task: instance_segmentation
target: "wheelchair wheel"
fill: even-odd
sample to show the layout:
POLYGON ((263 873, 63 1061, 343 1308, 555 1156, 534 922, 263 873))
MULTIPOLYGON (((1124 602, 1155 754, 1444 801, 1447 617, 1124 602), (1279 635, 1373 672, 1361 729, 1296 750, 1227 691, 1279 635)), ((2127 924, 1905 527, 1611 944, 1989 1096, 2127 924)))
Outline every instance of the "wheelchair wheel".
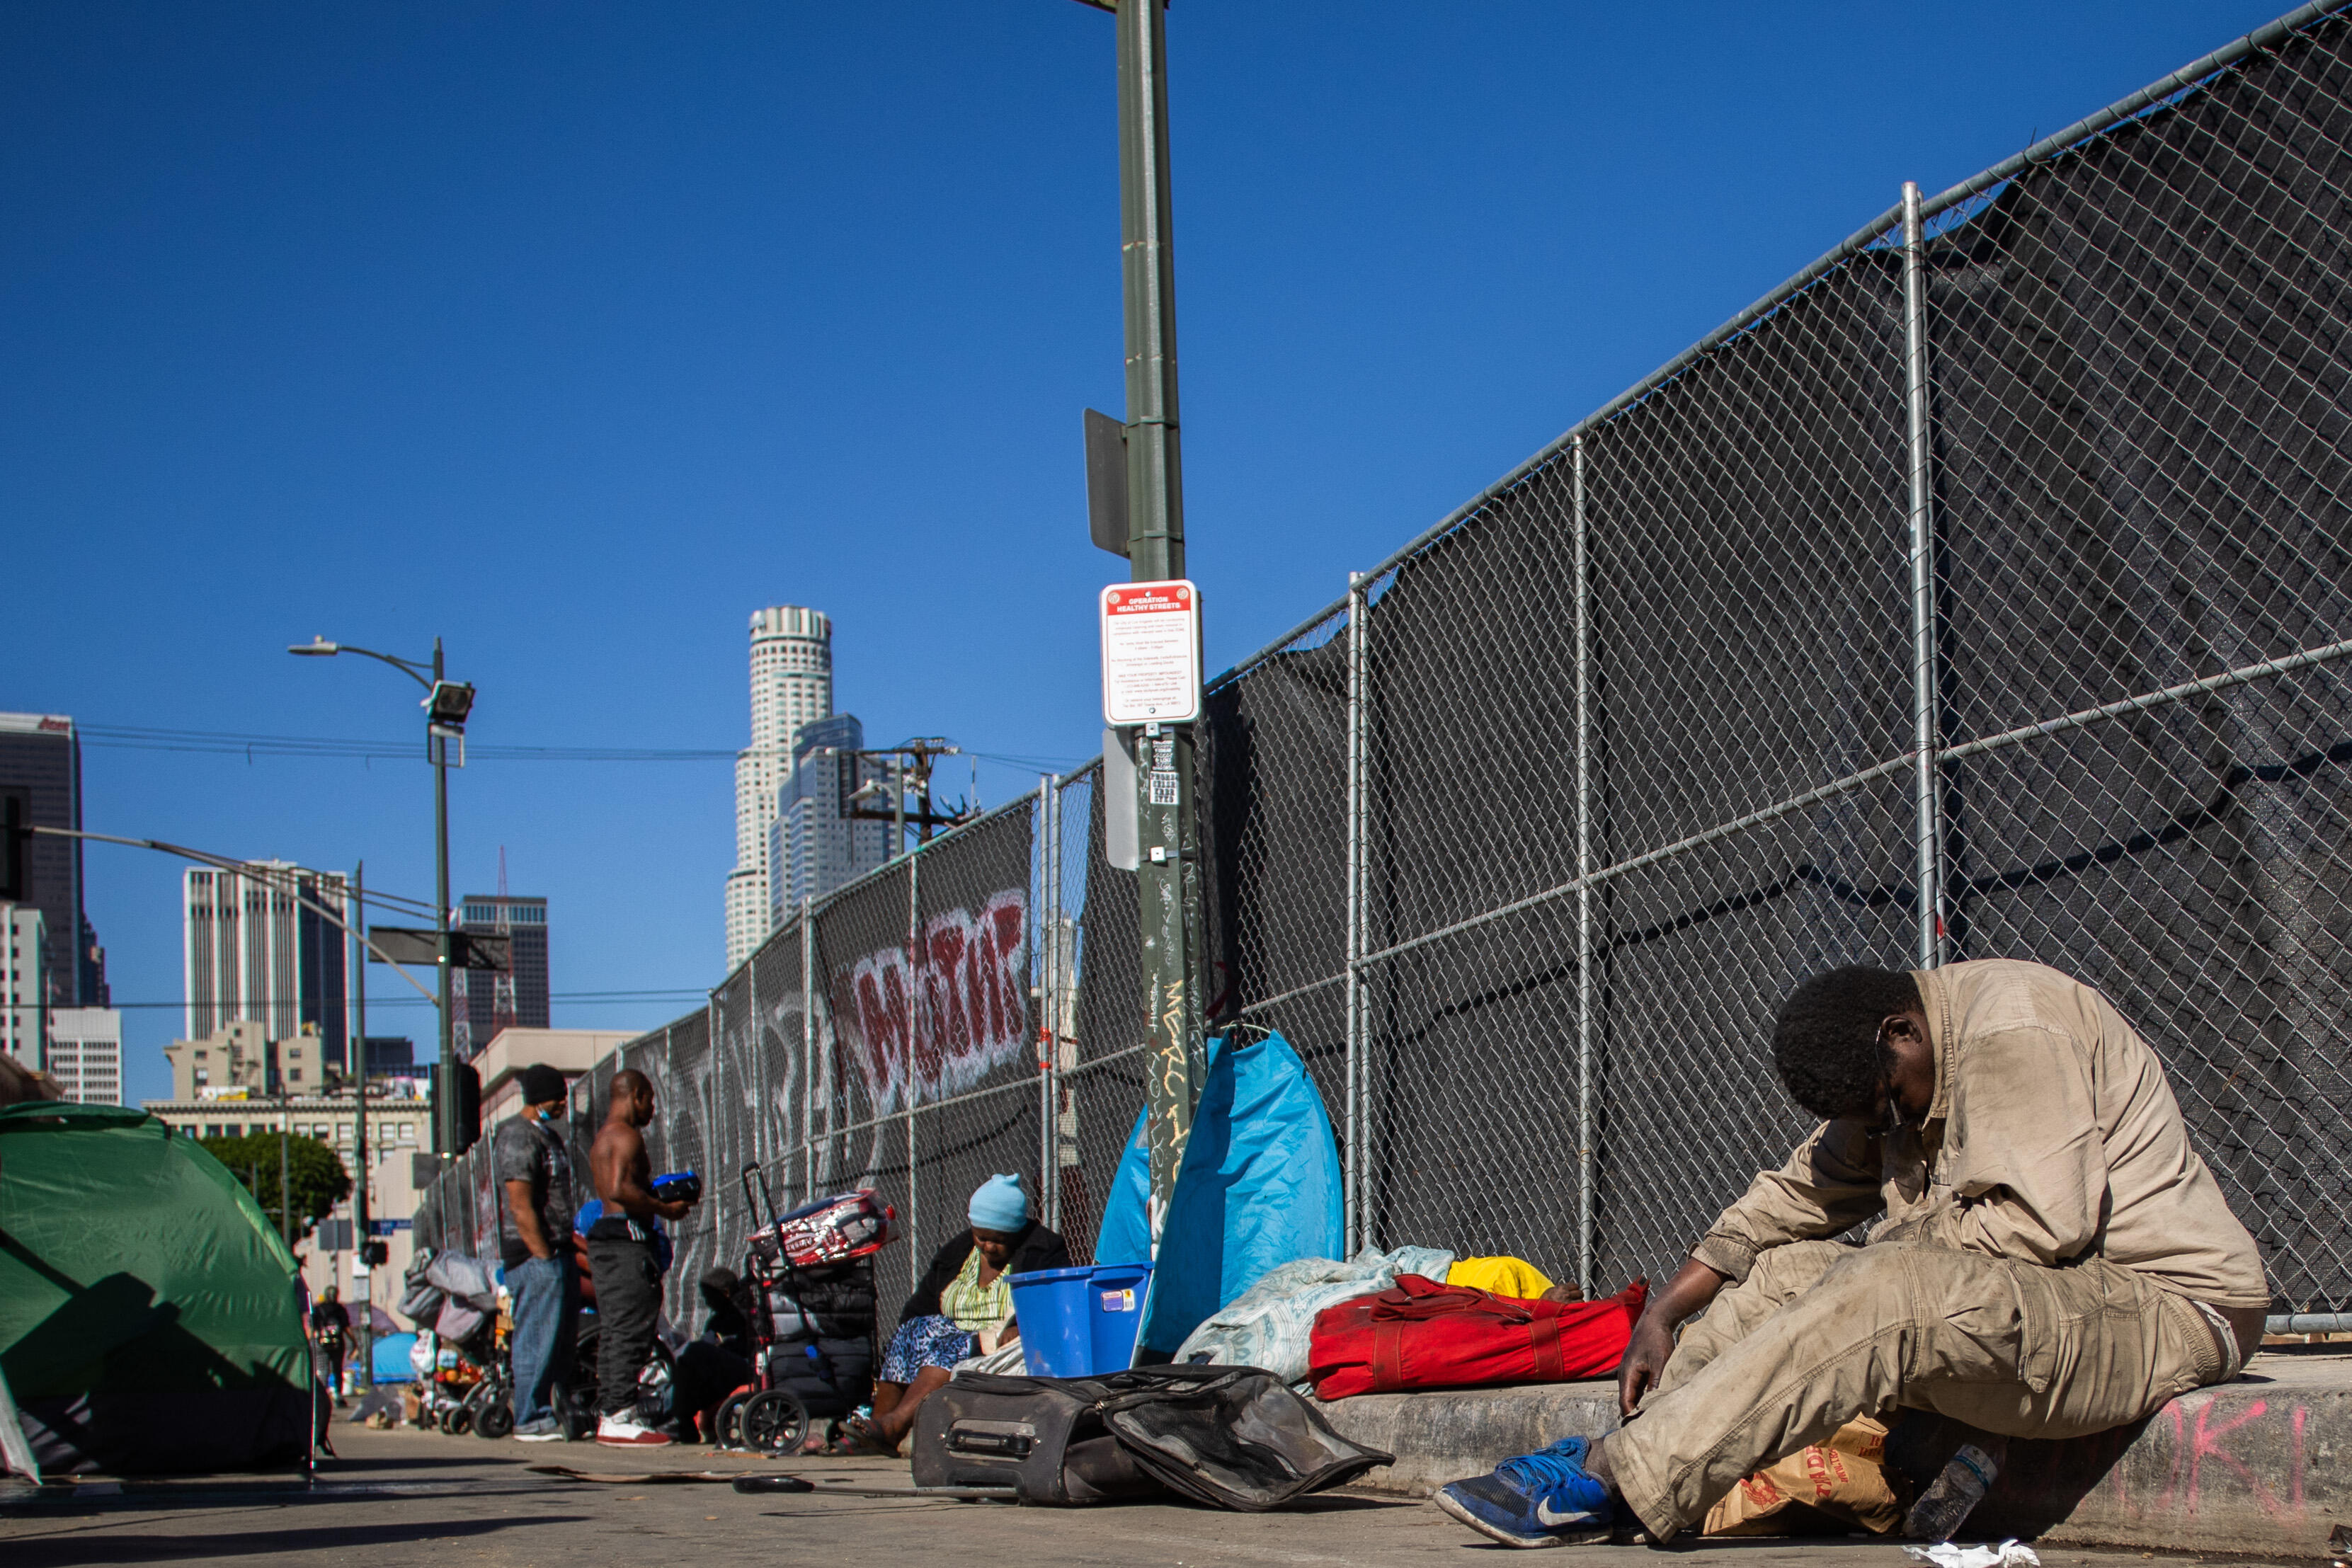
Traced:
POLYGON ((502 1400, 494 1399, 485 1404, 474 1418, 473 1427, 478 1437, 493 1440, 505 1437, 512 1432, 514 1422, 511 1403, 502 1400))
POLYGON ((740 1448, 745 1446, 742 1433, 741 1419, 743 1408, 752 1396, 750 1392, 739 1391, 728 1396, 716 1409, 712 1421, 712 1439, 719 1448, 740 1448))
POLYGON ((808 1412, 795 1396, 782 1390, 771 1390, 751 1394, 742 1404, 739 1417, 743 1447, 753 1452, 780 1457, 796 1454, 808 1433, 808 1412))

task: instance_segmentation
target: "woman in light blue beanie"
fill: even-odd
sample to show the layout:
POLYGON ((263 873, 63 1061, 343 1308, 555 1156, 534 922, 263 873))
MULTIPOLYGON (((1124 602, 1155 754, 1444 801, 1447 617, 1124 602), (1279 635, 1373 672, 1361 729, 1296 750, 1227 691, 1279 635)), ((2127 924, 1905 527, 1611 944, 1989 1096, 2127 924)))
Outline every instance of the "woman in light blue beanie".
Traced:
POLYGON ((1072 1266, 1065 1239, 1031 1218, 1030 1198, 1020 1175, 991 1175, 971 1196, 968 1208, 971 1228, 942 1245, 902 1312, 901 1322, 877 1368, 872 1420, 845 1423, 854 1437, 868 1449, 895 1454, 923 1399, 950 1380, 955 1364, 1019 1337, 1013 1319, 1008 1276, 1072 1266))

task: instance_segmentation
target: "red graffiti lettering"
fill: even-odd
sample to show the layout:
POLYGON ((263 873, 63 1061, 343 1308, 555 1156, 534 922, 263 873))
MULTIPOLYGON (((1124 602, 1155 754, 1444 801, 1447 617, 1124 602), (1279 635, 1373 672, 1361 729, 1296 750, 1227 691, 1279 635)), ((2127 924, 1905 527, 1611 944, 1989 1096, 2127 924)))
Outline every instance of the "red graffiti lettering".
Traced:
POLYGON ((905 947, 890 947, 868 954, 836 974, 833 992, 843 1046, 865 1082, 873 1115, 929 1101, 972 1086, 1025 1050, 1026 1013, 1025 893, 1011 889, 990 898, 977 915, 959 907, 927 921, 916 949, 919 962, 910 968, 905 947))

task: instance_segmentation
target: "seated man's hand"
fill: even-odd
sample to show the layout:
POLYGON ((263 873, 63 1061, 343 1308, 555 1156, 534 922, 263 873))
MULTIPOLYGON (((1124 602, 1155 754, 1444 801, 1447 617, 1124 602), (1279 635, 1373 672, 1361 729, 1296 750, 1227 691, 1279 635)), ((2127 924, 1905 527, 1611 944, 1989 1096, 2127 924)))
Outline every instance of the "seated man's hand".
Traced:
POLYGON ((1654 1307, 1638 1320, 1620 1365, 1620 1412, 1626 1416, 1633 1415, 1645 1393, 1655 1385, 1676 1345, 1672 1327, 1654 1307))

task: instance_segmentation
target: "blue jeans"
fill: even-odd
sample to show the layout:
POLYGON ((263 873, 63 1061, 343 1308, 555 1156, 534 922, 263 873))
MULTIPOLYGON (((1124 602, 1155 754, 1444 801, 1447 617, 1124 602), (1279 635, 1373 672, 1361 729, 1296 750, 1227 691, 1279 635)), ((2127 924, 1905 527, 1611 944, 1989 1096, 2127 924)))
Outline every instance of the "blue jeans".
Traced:
POLYGON ((553 1400, 570 1382, 580 1302, 578 1281, 572 1259, 565 1253, 548 1259, 532 1258, 506 1270, 506 1281, 514 1298, 510 1358, 513 1375, 512 1403, 517 1426, 553 1416, 553 1400))

